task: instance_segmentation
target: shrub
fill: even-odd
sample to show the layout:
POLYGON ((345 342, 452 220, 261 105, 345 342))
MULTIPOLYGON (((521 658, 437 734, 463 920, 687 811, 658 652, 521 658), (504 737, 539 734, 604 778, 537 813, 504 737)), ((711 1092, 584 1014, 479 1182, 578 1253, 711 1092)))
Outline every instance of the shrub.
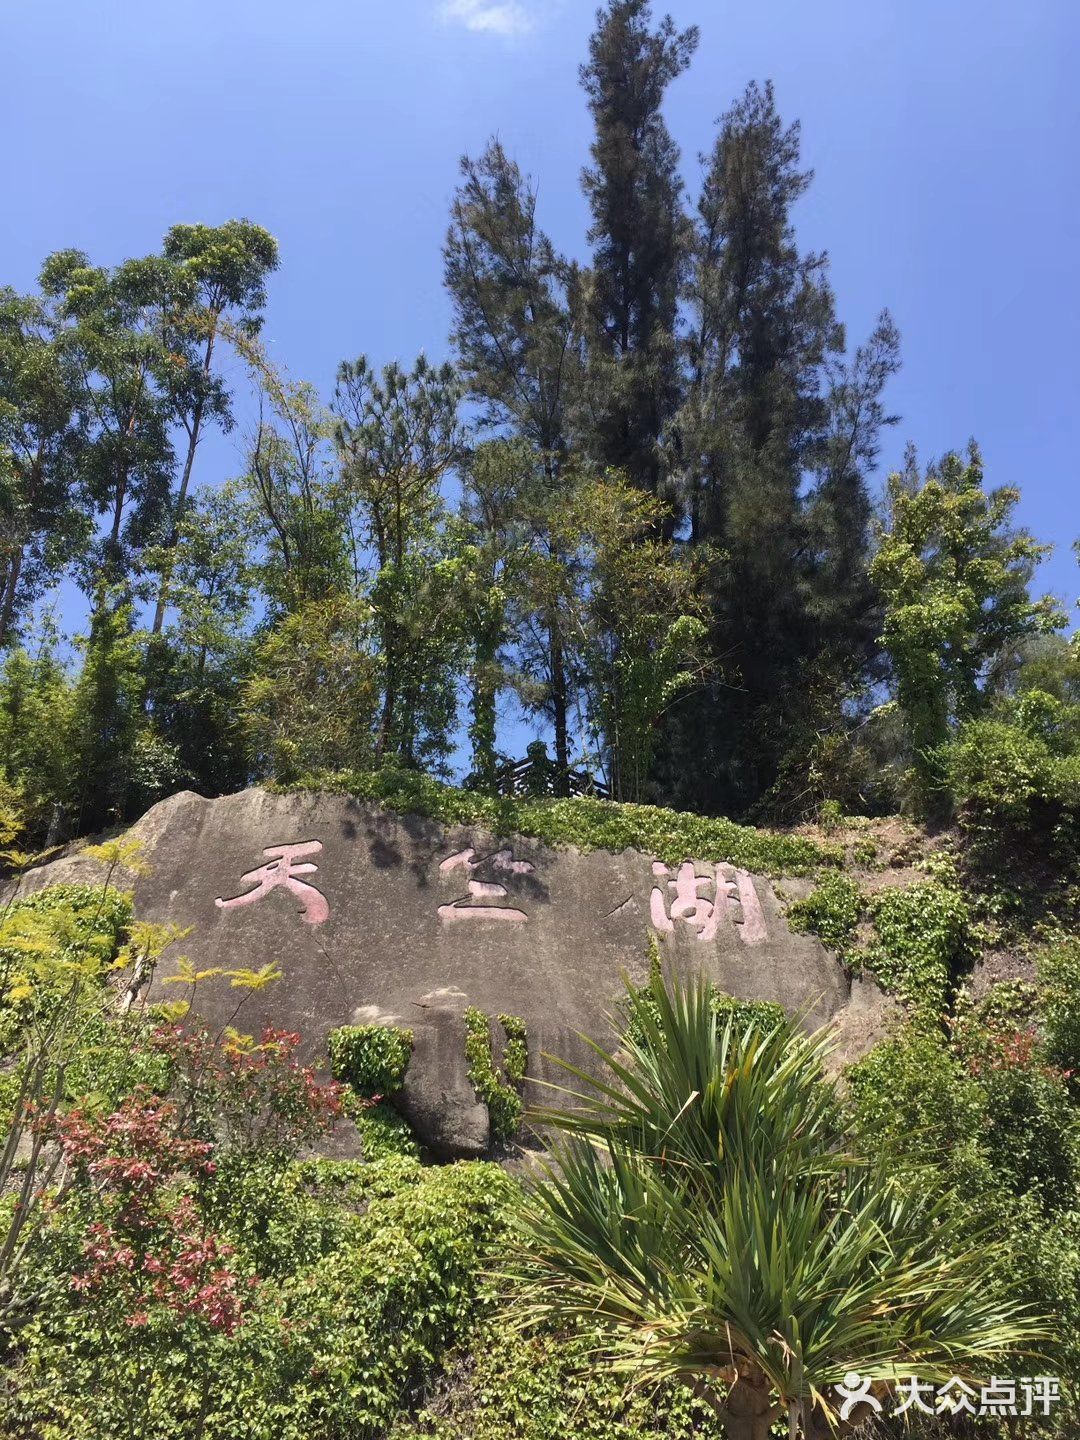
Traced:
POLYGON ((1050 1063, 1069 1073, 1075 1089, 1080 1083, 1080 939, 1070 937, 1057 941, 1039 958, 1038 971, 1042 986, 1041 1007, 1044 1022, 1047 1057, 1050 1063))
POLYGON ((1022 874, 1043 883, 1031 870, 1040 865, 1070 877, 1080 872, 1080 752, 1076 748, 1076 715, 1080 709, 1036 690, 1005 706, 997 717, 967 722, 943 751, 943 762, 960 826, 966 837, 969 860, 980 872, 992 874, 1017 864, 1022 874))
POLYGON ((355 1107, 346 1106, 360 1134, 365 1161, 377 1161, 393 1155, 416 1158, 419 1154, 419 1148, 409 1124, 391 1105, 383 1101, 374 1104, 363 1103, 355 1107))
POLYGON ((331 1071, 336 1079, 351 1086, 358 1095, 366 1097, 389 1096, 401 1089, 412 1052, 413 1034, 409 1029, 386 1025, 370 1025, 341 1027, 331 1031, 327 1038, 331 1071))
POLYGON ((482 1277, 504 1232, 508 1203, 517 1187, 497 1166, 480 1163, 425 1169, 399 1161, 393 1194, 371 1197, 352 1246, 297 1275, 281 1288, 281 1313, 287 1324, 287 1342, 276 1353, 263 1400, 268 1413, 288 1416, 280 1440, 336 1440, 336 1436, 381 1434, 405 1400, 436 1368, 444 1351, 465 1336, 491 1303, 482 1277))
POLYGON ((780 1003, 761 1000, 746 1000, 733 996, 713 987, 711 1006, 722 1021, 730 1020, 736 1030, 744 1029, 752 1024, 762 1030, 770 1030, 785 1020, 785 1011, 780 1003))
POLYGON ((825 945, 843 956, 853 941, 864 907, 865 901, 859 886, 842 872, 827 872, 814 892, 805 899, 796 901, 787 908, 787 917, 793 928, 817 935, 825 945))
POLYGON ((984 1094, 959 1058, 951 1050, 941 1032, 909 1022, 847 1069, 844 1108, 846 1126, 863 1154, 886 1157, 901 1168, 931 1165, 947 1167, 953 1152, 981 1141, 985 1114, 984 1094))
POLYGON ((437 1392, 435 1400, 415 1418, 401 1417, 390 1440, 567 1440, 697 1440, 720 1440, 723 1432, 717 1417, 682 1384, 630 1389, 619 1376, 593 1362, 592 1352, 598 1336, 587 1332, 555 1334, 549 1331, 524 1337, 510 1314, 500 1310, 482 1326, 437 1392))
POLYGON ((89 959, 102 968, 115 958, 132 920, 131 898, 118 890, 97 885, 59 884, 44 888, 14 902, 6 912, 0 936, 0 977, 5 976, 11 967, 19 962, 19 938, 44 937, 71 960, 89 959))
POLYGON ((947 996, 964 965, 970 960, 972 948, 969 907, 960 892, 933 879, 908 886, 884 889, 871 897, 868 903, 875 930, 875 940, 858 958, 873 971, 884 987, 894 992, 912 1006, 937 1016, 944 1009, 947 996))

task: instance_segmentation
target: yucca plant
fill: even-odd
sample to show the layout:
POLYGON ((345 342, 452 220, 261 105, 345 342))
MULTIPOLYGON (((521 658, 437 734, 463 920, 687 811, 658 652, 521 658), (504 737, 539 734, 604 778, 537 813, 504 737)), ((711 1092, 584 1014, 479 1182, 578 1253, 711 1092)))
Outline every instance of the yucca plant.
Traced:
POLYGON ((843 1434, 868 1415, 864 1404, 842 1421, 837 1386, 851 1370, 873 1379, 872 1393, 879 1401, 910 1375, 931 1382, 986 1380, 1009 1354, 1031 1351, 1047 1332, 1007 1283, 990 1278, 1006 1272, 999 1242, 971 1231, 951 1196, 922 1193, 846 1152, 825 1067, 828 1039, 804 1036, 787 1020, 770 1026, 718 1019, 707 984, 670 987, 656 973, 647 990, 629 992, 627 1029, 616 1055, 596 1046, 596 1077, 566 1065, 576 1084, 561 1091, 566 1108, 544 1109, 534 1117, 561 1132, 544 1178, 523 1201, 517 1274, 525 1281, 524 1323, 543 1320, 600 1327, 603 1358, 637 1386, 679 1376, 717 1411, 731 1440, 764 1440, 772 1423, 785 1416, 792 1438, 843 1434))

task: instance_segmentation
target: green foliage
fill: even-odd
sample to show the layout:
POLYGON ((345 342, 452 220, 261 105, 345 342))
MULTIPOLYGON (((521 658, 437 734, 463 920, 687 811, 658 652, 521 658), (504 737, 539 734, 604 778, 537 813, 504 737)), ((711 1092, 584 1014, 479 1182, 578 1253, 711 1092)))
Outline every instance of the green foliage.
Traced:
POLYGON ((1060 939, 1043 952, 1039 960, 1039 977, 1041 984, 1041 1011, 1044 1025, 1047 1056, 1050 1062, 1075 1078, 1074 1084, 1080 1082, 1080 940, 1071 937, 1060 939))
MULTIPOLYGON (((21 791, 8 781, 2 770, 0 770, 0 847, 7 847, 24 831, 26 820, 21 791)), ((5 860, 9 853, 6 849, 0 849, 0 863, 5 860)))
POLYGON ((973 1374, 1040 1332, 1003 1273, 1007 1255, 1001 1243, 981 1235, 977 1243, 955 1197, 900 1184, 883 1166, 854 1161, 844 1150, 835 1093, 824 1077, 827 1042, 802 1036, 788 1021, 767 1032, 718 1022, 706 984, 668 990, 655 978, 647 998, 629 995, 633 1022, 616 1055, 597 1054, 603 1073, 594 1079, 570 1067, 574 1098, 567 1108, 539 1113, 569 1138, 555 1149, 556 1165, 523 1204, 523 1228, 529 1242, 518 1257, 534 1317, 603 1328, 603 1352, 612 1367, 635 1380, 681 1378, 712 1400, 731 1438, 759 1436, 782 1414, 812 1432, 835 1420, 836 1386, 852 1367, 888 1386, 914 1370, 923 1376, 973 1374), (717 1390, 716 1378, 735 1371, 728 1391, 717 1390))
POLYGON ((891 525, 883 534, 870 570, 887 603, 883 640, 897 675, 897 698, 907 724, 923 804, 932 804, 942 785, 935 754, 957 723, 974 718, 985 704, 982 685, 992 658, 1027 636, 1059 629, 1065 620, 1055 601, 1031 599, 1027 588, 1036 564, 1048 552, 1026 533, 1009 528, 1020 493, 1013 487, 984 491, 982 460, 973 444, 965 461, 951 453, 920 482, 911 459, 906 474, 890 477, 891 525))
POLYGON ((524 1081, 526 1075, 528 1056, 526 1028, 523 1020, 519 1017, 507 1014, 499 1014, 498 1020, 503 1029, 504 1037, 502 1069, 511 1085, 520 1086, 524 1081))
POLYGON ((361 1138, 364 1158, 368 1161, 382 1160, 390 1156, 419 1158, 419 1146, 407 1121, 387 1102, 381 1101, 373 1105, 346 1106, 347 1113, 351 1115, 361 1138))
POLYGON ((1019 700, 1003 702, 993 716, 967 722, 940 752, 941 769, 952 795, 971 870, 995 886, 1010 874, 1015 885, 1034 899, 1050 885, 1066 887, 1080 877, 1080 704, 1066 704, 1044 691, 1027 691, 1019 700))
MULTIPOLYGON (((103 966, 115 957, 130 925, 133 913, 130 896, 114 888, 96 885, 67 883, 47 886, 13 903, 6 913, 4 936, 15 935, 21 931, 24 917, 41 917, 49 926, 57 942, 75 958, 89 958, 103 966)), ((1 951, 7 958, 11 948, 6 946, 1 951)))
POLYGON ((30 1426, 45 1440, 92 1433, 96 1440, 127 1440, 135 1416, 139 1435, 155 1440, 262 1440, 270 1432, 284 1440, 337 1440, 341 1435, 382 1435, 414 1391, 436 1373, 445 1349, 462 1341, 490 1305, 482 1275, 503 1232, 514 1183, 496 1167, 480 1164, 423 1170, 415 1161, 395 1158, 371 1164, 314 1161, 266 1175, 256 1165, 229 1177, 221 1192, 231 1205, 230 1235, 246 1257, 258 1253, 269 1276, 253 1290, 244 1322, 232 1336, 180 1334, 129 1326, 72 1296, 66 1266, 77 1257, 77 1233, 55 1225, 38 1262, 49 1268, 49 1304, 20 1335, 24 1360, 0 1404, 0 1416, 8 1429, 30 1426), (100 1385, 102 1370, 131 1383, 100 1385))
POLYGON ((854 938, 867 901, 856 883, 840 871, 825 873, 815 891, 807 898, 793 902, 787 909, 787 919, 794 928, 817 935, 824 944, 842 956, 847 952, 854 938))
POLYGON ((374 746, 376 760, 408 766, 444 763, 456 709, 454 677, 463 638, 454 601, 460 594, 461 557, 447 552, 440 526, 445 510, 439 483, 464 453, 464 438, 458 422, 459 382, 450 364, 434 367, 421 354, 409 372, 393 361, 377 376, 364 355, 339 367, 334 399, 334 432, 342 474, 342 490, 355 528, 373 552, 374 569, 368 588, 379 659, 380 703, 374 746))
MULTIPOLYGON (((707 987, 711 1008, 722 1024, 730 1024, 740 1031, 753 1026, 766 1032, 786 1023, 786 1013, 782 1005, 770 1001, 741 999, 726 993, 710 982, 707 987)), ((647 1013, 655 1024, 660 1024, 661 1014, 654 997, 655 987, 664 985, 662 958, 656 936, 649 936, 649 964, 650 974, 648 983, 640 987, 627 980, 626 985, 629 1002, 621 1006, 621 1018, 628 1034, 640 1042, 645 1038, 637 1027, 639 1017, 647 1013)))
POLYGON ((90 527, 74 461, 79 448, 79 372, 65 351, 63 318, 57 305, 42 296, 21 296, 7 286, 0 288, 0 651, 24 631, 33 606, 86 544, 90 527))
POLYGON ((276 1370, 260 1378, 271 1403, 283 1408, 287 1419, 286 1438, 378 1433, 390 1423, 412 1389, 432 1371, 445 1347, 462 1338, 486 1303, 480 1276, 503 1232, 507 1207, 515 1186, 497 1167, 475 1164, 425 1170, 397 1160, 393 1194, 371 1193, 352 1247, 295 1276, 281 1290, 289 1326, 288 1343, 280 1346, 276 1370))
POLYGON ((74 686, 50 636, 45 635, 35 657, 18 648, 8 651, 0 677, 0 747, 7 779, 17 788, 24 821, 22 833, 39 842, 45 839, 55 808, 71 799, 74 710, 74 686))
POLYGON ((617 853, 627 847, 646 851, 673 865, 691 854, 707 861, 731 863, 760 873, 797 874, 811 872, 821 865, 838 863, 842 852, 825 848, 804 837, 761 830, 722 819, 653 807, 585 799, 560 800, 489 796, 455 788, 415 772, 382 770, 369 772, 324 773, 304 776, 288 789, 320 789, 379 802, 394 811, 432 816, 446 824, 477 824, 497 834, 515 833, 532 836, 552 845, 573 846, 581 850, 608 849, 617 853))
POLYGON ((569 632, 578 637, 572 651, 580 661, 583 689, 592 726, 602 745, 603 768, 615 799, 635 801, 645 796, 660 737, 659 724, 678 697, 699 683, 704 672, 707 630, 697 568, 689 565, 659 538, 667 507, 611 473, 598 480, 585 479, 566 487, 552 521, 556 548, 563 557, 573 557, 581 572, 590 576, 588 586, 572 585, 565 604, 569 632))
POLYGON ((402 1418, 392 1431, 390 1440, 534 1440, 642 1440, 692 1440, 719 1440, 723 1433, 719 1419, 682 1384, 632 1390, 616 1375, 593 1362, 593 1348, 601 1336, 594 1330, 558 1334, 547 1332, 523 1337, 515 1327, 513 1311, 498 1311, 481 1327, 439 1388, 437 1401, 414 1417, 402 1418))
POLYGON ((350 1085, 361 1097, 388 1096, 400 1090, 412 1054, 413 1034, 410 1029, 387 1025, 369 1025, 340 1027, 329 1032, 327 1043, 332 1073, 336 1079, 350 1085))
POLYGON ((851 959, 870 968, 885 988, 893 991, 911 1005, 934 1017, 943 1011, 949 991, 972 954, 971 921, 969 906, 959 891, 934 879, 908 886, 886 888, 869 897, 868 905, 876 936, 869 946, 851 959))
POLYGON ((371 627, 371 609, 367 603, 334 596, 328 599, 312 599, 296 607, 261 643, 255 653, 252 672, 243 689, 240 724, 249 738, 250 753, 259 770, 286 784, 313 767, 358 766, 371 758, 378 693, 377 666, 366 643, 371 627))
POLYGON ((786 1023, 786 1015, 783 1006, 776 1002, 761 1000, 746 1000, 727 994, 714 986, 710 1004, 724 1026, 730 1023, 735 1030, 742 1032, 752 1026, 764 1031, 769 1031, 786 1023))
POLYGON ((401 1090, 412 1053, 413 1031, 402 1027, 371 1024, 336 1028, 329 1033, 327 1041, 331 1070, 335 1078, 351 1087, 352 1095, 346 1099, 346 1112, 352 1119, 360 1135, 365 1160, 373 1161, 392 1156, 417 1157, 419 1150, 407 1121, 384 1098, 401 1090))
MULTIPOLYGON (((998 1263, 1038 1310, 1054 1317, 1048 1350, 1055 1370, 1073 1387, 1080 1372, 1080 1356, 1075 1339, 1080 1277, 1080 1214, 1075 1201, 1080 1151, 1077 1116, 1064 1075, 1051 1064, 1035 1025, 1043 1008, 1027 987, 1011 983, 996 986, 976 1005, 961 995, 951 1040, 938 1028, 909 1023, 846 1071, 845 1122, 856 1145, 865 1156, 880 1157, 924 1194, 955 1192, 972 1225, 996 1232, 1003 1244, 998 1263)), ((985 1283, 996 1283, 993 1266, 988 1264, 985 1283)))
MULTIPOLYGON (((985 1115, 985 1099, 969 1070, 950 1048, 939 1030, 909 1022, 846 1070, 845 1117, 847 1128, 865 1154, 884 1157, 893 1166, 910 1169, 926 1165, 968 1167, 978 1152, 985 1115)), ((984 1177, 985 1163, 979 1162, 976 1173, 984 1177)))
POLYGON ((868 480, 888 416, 881 395, 899 363, 899 333, 886 312, 846 363, 839 359, 844 344, 823 257, 799 246, 792 211, 812 178, 802 167, 799 129, 779 114, 772 86, 752 83, 721 116, 696 200, 688 258, 690 326, 684 345, 691 370, 677 420, 683 498, 689 514, 692 542, 707 561, 712 653, 718 661, 714 684, 679 706, 668 791, 684 806, 740 814, 761 800, 787 813, 814 806, 839 769, 821 733, 848 729, 840 712, 873 672, 878 599, 866 575, 870 505, 868 480))
POLYGON ((475 1007, 467 1007, 464 1013, 466 1031, 465 1052, 469 1077, 477 1093, 488 1108, 493 1138, 503 1144, 510 1143, 518 1134, 523 1108, 520 1090, 525 1077, 528 1056, 525 1026, 519 1017, 502 1014, 497 1018, 504 1032, 505 1040, 501 1075, 494 1058, 489 1017, 475 1007))

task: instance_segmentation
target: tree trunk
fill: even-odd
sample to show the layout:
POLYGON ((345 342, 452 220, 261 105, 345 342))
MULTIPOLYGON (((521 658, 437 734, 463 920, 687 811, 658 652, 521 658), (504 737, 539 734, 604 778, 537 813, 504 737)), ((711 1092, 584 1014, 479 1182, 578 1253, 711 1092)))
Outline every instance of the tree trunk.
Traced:
POLYGON ((565 665, 557 618, 550 625, 550 661, 556 769, 554 789, 555 795, 564 796, 569 793, 568 704, 565 665))
POLYGON ((472 725, 470 729, 473 751, 473 773, 478 786, 484 793, 495 794, 497 790, 496 742, 497 722, 496 708, 497 688, 494 676, 499 637, 484 629, 477 639, 471 698, 472 725))
POLYGON ((18 584, 23 563, 24 547, 20 545, 12 555, 6 578, 0 610, 0 650, 4 647, 11 629, 14 615, 18 584))
POLYGON ((768 1440, 770 1427, 785 1411, 786 1407, 772 1402, 769 1382, 764 1375, 752 1370, 744 1374, 740 1373, 731 1384, 721 1415, 728 1440, 768 1440))
POLYGON ((178 542, 178 528, 179 518, 188 493, 198 439, 203 405, 201 398, 196 404, 193 414, 192 425, 182 478, 173 516, 173 521, 166 543, 167 554, 162 573, 151 633, 156 636, 162 631, 167 602, 169 585, 171 580, 173 553, 178 542))
MULTIPOLYGON (((188 492, 204 409, 204 398, 200 396, 194 406, 185 463, 169 536, 166 543, 168 553, 161 580, 152 629, 152 635, 158 635, 163 626, 172 567, 172 553, 178 541, 178 523, 188 492)), ((216 328, 212 328, 207 340, 202 369, 204 378, 209 375, 213 351, 216 328)), ((215 316, 214 326, 218 322, 215 316)))

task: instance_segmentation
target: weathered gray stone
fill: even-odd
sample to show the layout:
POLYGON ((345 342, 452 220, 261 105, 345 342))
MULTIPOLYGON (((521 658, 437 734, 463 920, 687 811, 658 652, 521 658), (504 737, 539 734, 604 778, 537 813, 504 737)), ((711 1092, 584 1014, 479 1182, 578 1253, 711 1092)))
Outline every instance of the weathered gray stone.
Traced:
POLYGON ((440 1159, 474 1158, 487 1152, 491 1142, 489 1114, 486 1105, 478 1099, 467 1073, 465 1051, 464 994, 443 990, 417 1002, 423 1018, 412 1026, 414 1038, 413 1052, 401 1091, 392 1097, 392 1102, 409 1123, 420 1141, 440 1159))
MULTIPOLYGON (((538 841, 403 816, 338 795, 250 790, 209 802, 188 791, 160 803, 133 827, 151 869, 132 880, 138 911, 146 919, 194 928, 178 948, 201 968, 280 966, 281 980, 247 995, 222 980, 200 983, 193 1005, 211 1024, 233 1023, 253 1033, 268 1023, 298 1029, 315 1057, 331 1027, 377 1019, 413 1027, 417 1044, 401 1105, 433 1149, 444 1154, 476 1153, 487 1137, 465 1070, 460 1010, 467 1004, 524 1018, 529 1044, 527 1100, 543 1096, 536 1082, 562 1076, 546 1055, 588 1061, 580 1033, 607 1040, 624 973, 640 984, 647 976, 647 936, 657 932, 666 967, 683 976, 700 970, 736 997, 777 1000, 811 1028, 837 1019, 844 1054, 861 1053, 861 1036, 876 1030, 882 1002, 877 987, 859 986, 856 1015, 848 1010, 852 986, 843 968, 813 937, 791 933, 770 881, 711 864, 665 868, 643 853, 551 849, 538 841), (263 854, 275 847, 307 847, 290 858, 263 854)), ((20 884, 24 892, 58 881, 100 879, 101 866, 74 853, 28 874, 20 884)), ((152 998, 181 998, 183 987, 162 983, 172 968, 167 955, 153 983, 152 998)))

